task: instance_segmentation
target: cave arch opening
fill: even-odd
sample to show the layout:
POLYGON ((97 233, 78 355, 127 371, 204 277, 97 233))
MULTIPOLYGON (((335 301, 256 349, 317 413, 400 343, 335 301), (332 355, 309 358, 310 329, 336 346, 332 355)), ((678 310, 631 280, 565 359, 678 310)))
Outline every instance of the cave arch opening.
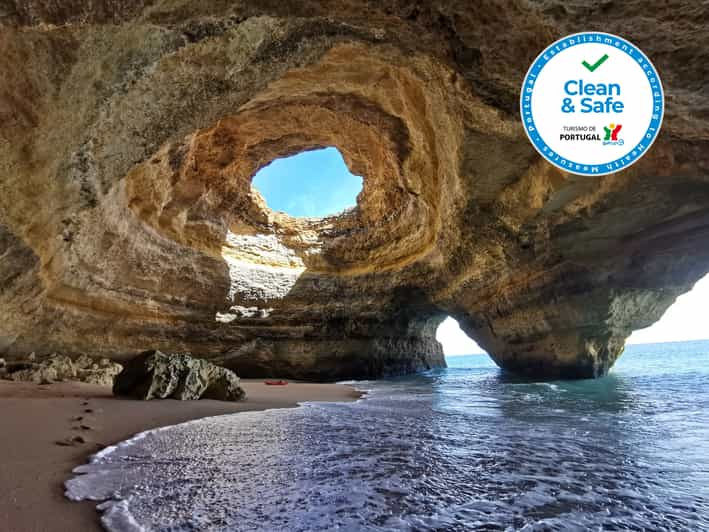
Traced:
POLYGON ((294 217, 311 218, 321 218, 340 214, 357 206, 357 199, 363 187, 363 178, 350 172, 340 151, 332 146, 304 151, 290 156, 276 159, 259 170, 253 177, 252 188, 259 192, 271 210, 282 212, 294 217))
POLYGON ((462 330, 457 320, 450 316, 447 316, 438 326, 436 332, 436 338, 443 348, 444 356, 449 357, 487 354, 479 345, 462 330))
POLYGON ((650 326, 635 330, 627 340, 626 345, 660 343, 703 340, 709 340, 709 327, 707 327, 706 306, 709 299, 709 274, 706 274, 693 285, 692 289, 678 297, 674 303, 667 308, 661 318, 650 326))

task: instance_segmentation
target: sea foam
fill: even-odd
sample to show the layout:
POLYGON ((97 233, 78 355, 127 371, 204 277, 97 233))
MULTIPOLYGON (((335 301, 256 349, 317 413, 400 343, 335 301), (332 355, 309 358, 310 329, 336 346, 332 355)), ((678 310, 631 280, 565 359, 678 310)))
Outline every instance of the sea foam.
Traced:
POLYGON ((298 408, 220 416, 146 432, 97 454, 66 483, 67 496, 75 500, 100 500, 104 526, 111 531, 158 530, 183 531, 283 531, 350 530, 354 531, 467 530, 709 529, 709 342, 703 349, 676 353, 628 350, 612 376, 597 380, 547 383, 520 382, 509 379, 482 357, 471 358, 470 365, 416 376, 364 384, 370 391, 366 400, 340 404, 306 404, 298 408))

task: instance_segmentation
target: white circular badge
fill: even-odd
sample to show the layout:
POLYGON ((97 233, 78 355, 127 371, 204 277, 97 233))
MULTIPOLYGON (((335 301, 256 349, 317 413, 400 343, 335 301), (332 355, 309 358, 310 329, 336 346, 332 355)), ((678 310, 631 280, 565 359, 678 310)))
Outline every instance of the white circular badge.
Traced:
POLYGON ((608 33, 589 32, 570 35, 551 44, 533 62, 524 80, 520 100, 520 110, 525 130, 532 143, 542 156, 551 163, 568 172, 581 175, 602 175, 619 171, 633 164, 645 154, 659 133, 664 111, 664 94, 657 71, 648 58, 635 45, 620 37, 608 33))

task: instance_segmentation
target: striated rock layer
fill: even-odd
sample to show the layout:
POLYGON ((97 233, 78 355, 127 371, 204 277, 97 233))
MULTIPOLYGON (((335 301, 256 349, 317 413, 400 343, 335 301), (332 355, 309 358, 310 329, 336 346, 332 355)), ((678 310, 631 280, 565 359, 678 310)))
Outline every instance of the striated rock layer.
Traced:
POLYGON ((0 11, 0 354, 9 360, 30 351, 94 354, 124 361, 147 347, 198 355, 236 370, 242 376, 274 375, 321 380, 374 377, 445 365, 434 330, 450 314, 503 368, 546 377, 592 377, 608 372, 632 330, 650 325, 709 268, 709 48, 709 6, 684 0, 656 6, 635 0, 618 3, 500 0, 478 4, 467 2, 260 1, 116 0, 79 1, 11 0, 0 11), (628 170, 599 178, 573 177, 543 162, 526 139, 517 111, 518 91, 529 63, 544 46, 566 33, 596 29, 620 34, 644 48, 662 75, 668 103, 663 130, 647 157, 628 170), (352 172, 365 178, 356 209, 324 219, 298 219, 270 211, 249 182, 257 170, 274 159, 325 145, 339 148, 352 172))

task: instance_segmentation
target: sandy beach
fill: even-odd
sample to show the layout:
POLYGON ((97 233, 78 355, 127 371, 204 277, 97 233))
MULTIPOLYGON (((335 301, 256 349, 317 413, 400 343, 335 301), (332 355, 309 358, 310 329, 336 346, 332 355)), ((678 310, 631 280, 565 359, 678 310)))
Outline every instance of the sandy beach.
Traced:
POLYGON ((248 397, 244 402, 232 403, 207 400, 184 402, 174 400, 138 401, 112 397, 110 388, 80 383, 58 383, 46 385, 0 381, 0 410, 2 414, 0 445, 0 529, 4 532, 68 532, 102 530, 94 503, 73 503, 63 497, 63 482, 69 477, 73 468, 87 460, 89 456, 101 448, 128 438, 134 434, 149 429, 178 423, 202 417, 247 411, 292 407, 303 401, 352 401, 361 395, 347 385, 290 382, 287 386, 266 386, 261 380, 241 380, 248 397), (78 436, 84 443, 74 441, 78 436))

